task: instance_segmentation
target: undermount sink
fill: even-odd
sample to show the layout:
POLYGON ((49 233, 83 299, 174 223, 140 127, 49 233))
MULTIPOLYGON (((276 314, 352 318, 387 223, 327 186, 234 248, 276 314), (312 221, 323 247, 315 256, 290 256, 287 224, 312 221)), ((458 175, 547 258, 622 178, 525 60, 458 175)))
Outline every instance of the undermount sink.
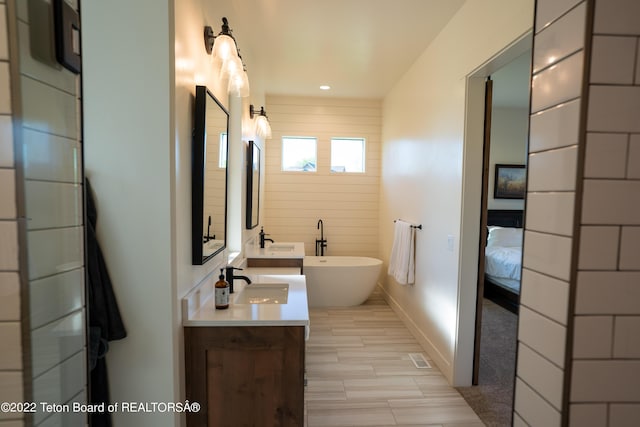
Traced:
POLYGON ((289 285, 288 283, 261 283, 248 285, 239 293, 235 300, 235 304, 286 304, 288 299, 289 285))
POLYGON ((295 247, 294 245, 286 244, 273 244, 267 247, 267 249, 271 251, 292 251, 296 248, 295 247))
POLYGON ((222 247, 225 241, 221 240, 211 240, 203 244, 203 256, 208 256, 212 254, 222 247))

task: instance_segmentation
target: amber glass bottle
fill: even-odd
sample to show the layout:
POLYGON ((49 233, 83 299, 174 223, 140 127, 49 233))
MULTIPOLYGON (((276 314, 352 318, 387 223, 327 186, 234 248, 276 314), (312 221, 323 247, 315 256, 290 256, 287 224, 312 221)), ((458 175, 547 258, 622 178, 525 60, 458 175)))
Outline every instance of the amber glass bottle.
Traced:
POLYGON ((215 284, 215 309, 227 309, 229 306, 229 283, 225 281, 225 280, 222 268, 219 276, 219 280, 215 284))

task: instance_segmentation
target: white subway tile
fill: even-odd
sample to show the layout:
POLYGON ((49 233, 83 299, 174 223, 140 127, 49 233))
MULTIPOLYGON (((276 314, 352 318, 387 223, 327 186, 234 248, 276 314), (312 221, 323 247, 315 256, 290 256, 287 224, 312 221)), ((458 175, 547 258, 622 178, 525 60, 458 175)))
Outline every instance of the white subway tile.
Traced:
POLYGON ((610 358, 613 339, 613 325, 614 321, 612 316, 576 316, 574 321, 573 354, 574 359, 610 358))
POLYGON ((570 272, 572 242, 571 238, 529 231, 525 231, 523 254, 523 266, 529 269, 542 273, 567 281, 569 280, 570 272))
POLYGON ((588 133, 587 139, 584 176, 587 178, 624 178, 626 169, 627 157, 627 144, 628 136, 624 134, 616 134, 588 133))
POLYGON ((571 404, 569 410, 569 427, 603 427, 607 426, 607 405, 603 403, 588 404, 582 403, 580 404, 571 404))
POLYGON ((569 297, 569 284, 565 282, 532 271, 525 268, 522 272, 521 297, 520 303, 564 325, 567 323, 567 316, 569 297))
POLYGON ((18 271, 18 244, 17 223, 14 221, 0 221, 0 270, 18 271))
POLYGON ((8 42, 8 30, 6 25, 7 21, 6 6, 0 3, 0 60, 5 60, 5 61, 9 59, 8 42))
POLYGON ((558 20, 554 22, 536 35, 535 42, 535 47, 533 57, 533 72, 536 73, 544 68, 554 64, 573 53, 584 48, 584 37, 586 18, 586 4, 584 3, 575 8, 558 20))
MULTIPOLYGON (((81 352, 68 359, 63 363, 51 369, 44 374, 34 379, 33 398, 35 402, 42 402, 61 403, 69 400, 83 390, 86 383, 84 352, 81 352)), ((50 413, 44 413, 40 407, 34 416, 34 420, 36 424, 40 423, 50 413)))
POLYGON ((22 103, 25 127, 74 139, 77 137, 76 118, 76 100, 75 95, 70 94, 37 81, 25 76, 21 76, 22 92, 22 103))
POLYGON ((0 114, 11 114, 12 110, 11 103, 11 98, 9 64, 6 62, 0 62, 0 114))
POLYGON ((26 214, 29 219, 27 225, 29 230, 48 228, 78 226, 83 224, 82 186, 75 184, 58 183, 26 180, 25 185, 26 209, 26 214))
POLYGON ((15 164, 13 145, 13 133, 11 116, 5 116, 0 116, 0 167, 12 168, 15 164))
POLYGON ((84 243, 82 226, 70 228, 30 231, 27 234, 29 249, 29 278, 32 280, 71 270, 77 269, 83 266, 83 243, 84 243))
MULTIPOLYGON (((23 389, 23 384, 22 371, 0 371, 0 402, 24 402, 23 389)), ((0 412, 0 420, 14 418, 16 418, 15 414, 0 412)))
POLYGON ((537 33, 554 21, 559 18, 577 4, 581 2, 581 0, 538 0, 536 4, 535 31, 537 33))
POLYGON ((585 179, 583 190, 582 224, 621 225, 640 225, 640 181, 610 180, 601 180, 585 179))
POLYGON ((634 76, 636 43, 636 39, 632 37, 606 36, 593 36, 590 83, 603 84, 633 84, 634 76))
POLYGON ((579 254, 578 268, 582 270, 617 270, 620 228, 615 226, 582 226, 581 230, 579 254))
POLYGON ((580 106, 580 100, 578 99, 557 106, 532 115, 530 119, 530 137, 529 148, 530 152, 543 151, 578 144, 578 137, 580 106))
POLYGON ((596 0, 594 23, 594 33, 603 34, 631 34, 640 35, 640 20, 637 19, 640 14, 640 3, 636 0, 596 0))
POLYGON ((640 227, 622 227, 619 268, 622 270, 640 270, 640 227))
POLYGON ((16 191, 15 174, 13 169, 0 169, 0 202, 0 219, 16 219, 17 215, 16 204, 16 191))
POLYGON ((581 94, 584 56, 582 52, 578 52, 547 69, 533 76, 532 83, 532 89, 531 112, 535 113, 545 109, 579 97, 581 94))
POLYGON ((624 404, 612 403, 610 406, 609 427, 636 427, 640 425, 640 403, 624 404))
POLYGON ((0 272, 0 321, 20 321, 20 284, 18 272, 0 272))
POLYGON ((80 310, 61 319, 31 331, 31 341, 32 345, 31 352, 33 375, 35 377, 40 375, 49 369, 76 353, 82 350, 85 343, 84 316, 84 312, 80 310))
POLYGON ((634 86, 612 86, 590 85, 587 131, 610 132, 640 132, 640 87, 634 86))
POLYGON ((640 361, 600 360, 575 360, 573 364, 571 387, 571 401, 576 402, 640 402, 640 365, 640 361))
POLYGON ((617 316, 615 319, 614 340, 613 353, 614 358, 631 358, 640 359, 640 334, 637 332, 640 331, 640 316, 617 316))
POLYGON ((519 378, 516 378, 515 390, 514 409, 521 418, 530 426, 536 426, 555 427, 561 425, 561 413, 554 408, 529 386, 519 378))
POLYGON ((630 142, 628 158, 627 171, 627 178, 636 179, 640 179, 640 134, 635 134, 630 136, 630 142))
POLYGON ((54 320, 62 317, 67 314, 82 308, 84 300, 84 269, 78 269, 67 272, 46 277, 46 278, 30 282, 30 311, 31 327, 36 328, 54 320))
POLYGON ((569 192, 535 193, 531 192, 527 194, 526 228, 529 230, 569 236, 573 234, 574 203, 575 193, 569 192))
POLYGON ((529 166, 528 176, 527 191, 531 192, 548 191, 575 191, 576 179, 577 151, 577 146, 572 146, 548 151, 530 154, 528 168, 529 166))
POLYGON ((35 180, 42 180, 78 183, 82 182, 81 167, 81 148, 79 143, 73 139, 65 138, 25 128, 23 132, 25 178, 35 180))
POLYGON ((578 271, 575 310, 576 314, 604 314, 635 315, 640 314, 640 278, 640 272, 613 272, 591 271, 578 271))
POLYGON ((535 352, 525 345, 520 344, 518 350, 517 375, 524 381, 541 395, 558 410, 562 410, 563 376, 563 371, 535 352))
POLYGON ((2 351, 0 351, 0 370, 18 370, 22 369, 22 356, 21 333, 20 322, 0 322, 0 344, 2 347, 2 351))
POLYGON ((518 339, 523 343, 542 355, 550 361, 560 367, 564 367, 565 348, 566 328, 559 324, 528 309, 527 307, 520 306, 519 320, 518 339))

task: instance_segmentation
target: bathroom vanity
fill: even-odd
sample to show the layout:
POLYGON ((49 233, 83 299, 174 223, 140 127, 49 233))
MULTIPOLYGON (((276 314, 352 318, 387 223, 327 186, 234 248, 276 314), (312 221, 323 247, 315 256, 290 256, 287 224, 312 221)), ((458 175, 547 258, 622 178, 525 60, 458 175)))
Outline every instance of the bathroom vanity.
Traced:
POLYGON ((248 268, 243 272, 251 278, 252 284, 247 286, 240 282, 231 296, 229 309, 216 310, 208 289, 196 290, 183 299, 186 385, 186 399, 201 404, 201 411, 187 413, 187 426, 302 426, 304 409, 304 366, 305 340, 308 334, 309 322, 305 277, 300 275, 255 275, 248 268))
POLYGON ((248 246, 245 251, 248 267, 293 267, 298 269, 302 274, 303 261, 305 254, 304 243, 300 242, 278 242, 274 243, 267 243, 264 249, 257 246, 248 246))

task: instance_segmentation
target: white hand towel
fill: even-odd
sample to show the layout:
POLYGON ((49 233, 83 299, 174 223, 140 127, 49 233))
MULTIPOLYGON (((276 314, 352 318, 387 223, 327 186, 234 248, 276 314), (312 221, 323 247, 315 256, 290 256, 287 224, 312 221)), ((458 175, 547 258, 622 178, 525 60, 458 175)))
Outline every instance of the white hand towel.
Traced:
POLYGON ((414 284, 415 280, 415 228, 411 227, 411 224, 401 220, 396 220, 394 230, 394 240, 391 253, 388 272, 400 285, 414 284))

